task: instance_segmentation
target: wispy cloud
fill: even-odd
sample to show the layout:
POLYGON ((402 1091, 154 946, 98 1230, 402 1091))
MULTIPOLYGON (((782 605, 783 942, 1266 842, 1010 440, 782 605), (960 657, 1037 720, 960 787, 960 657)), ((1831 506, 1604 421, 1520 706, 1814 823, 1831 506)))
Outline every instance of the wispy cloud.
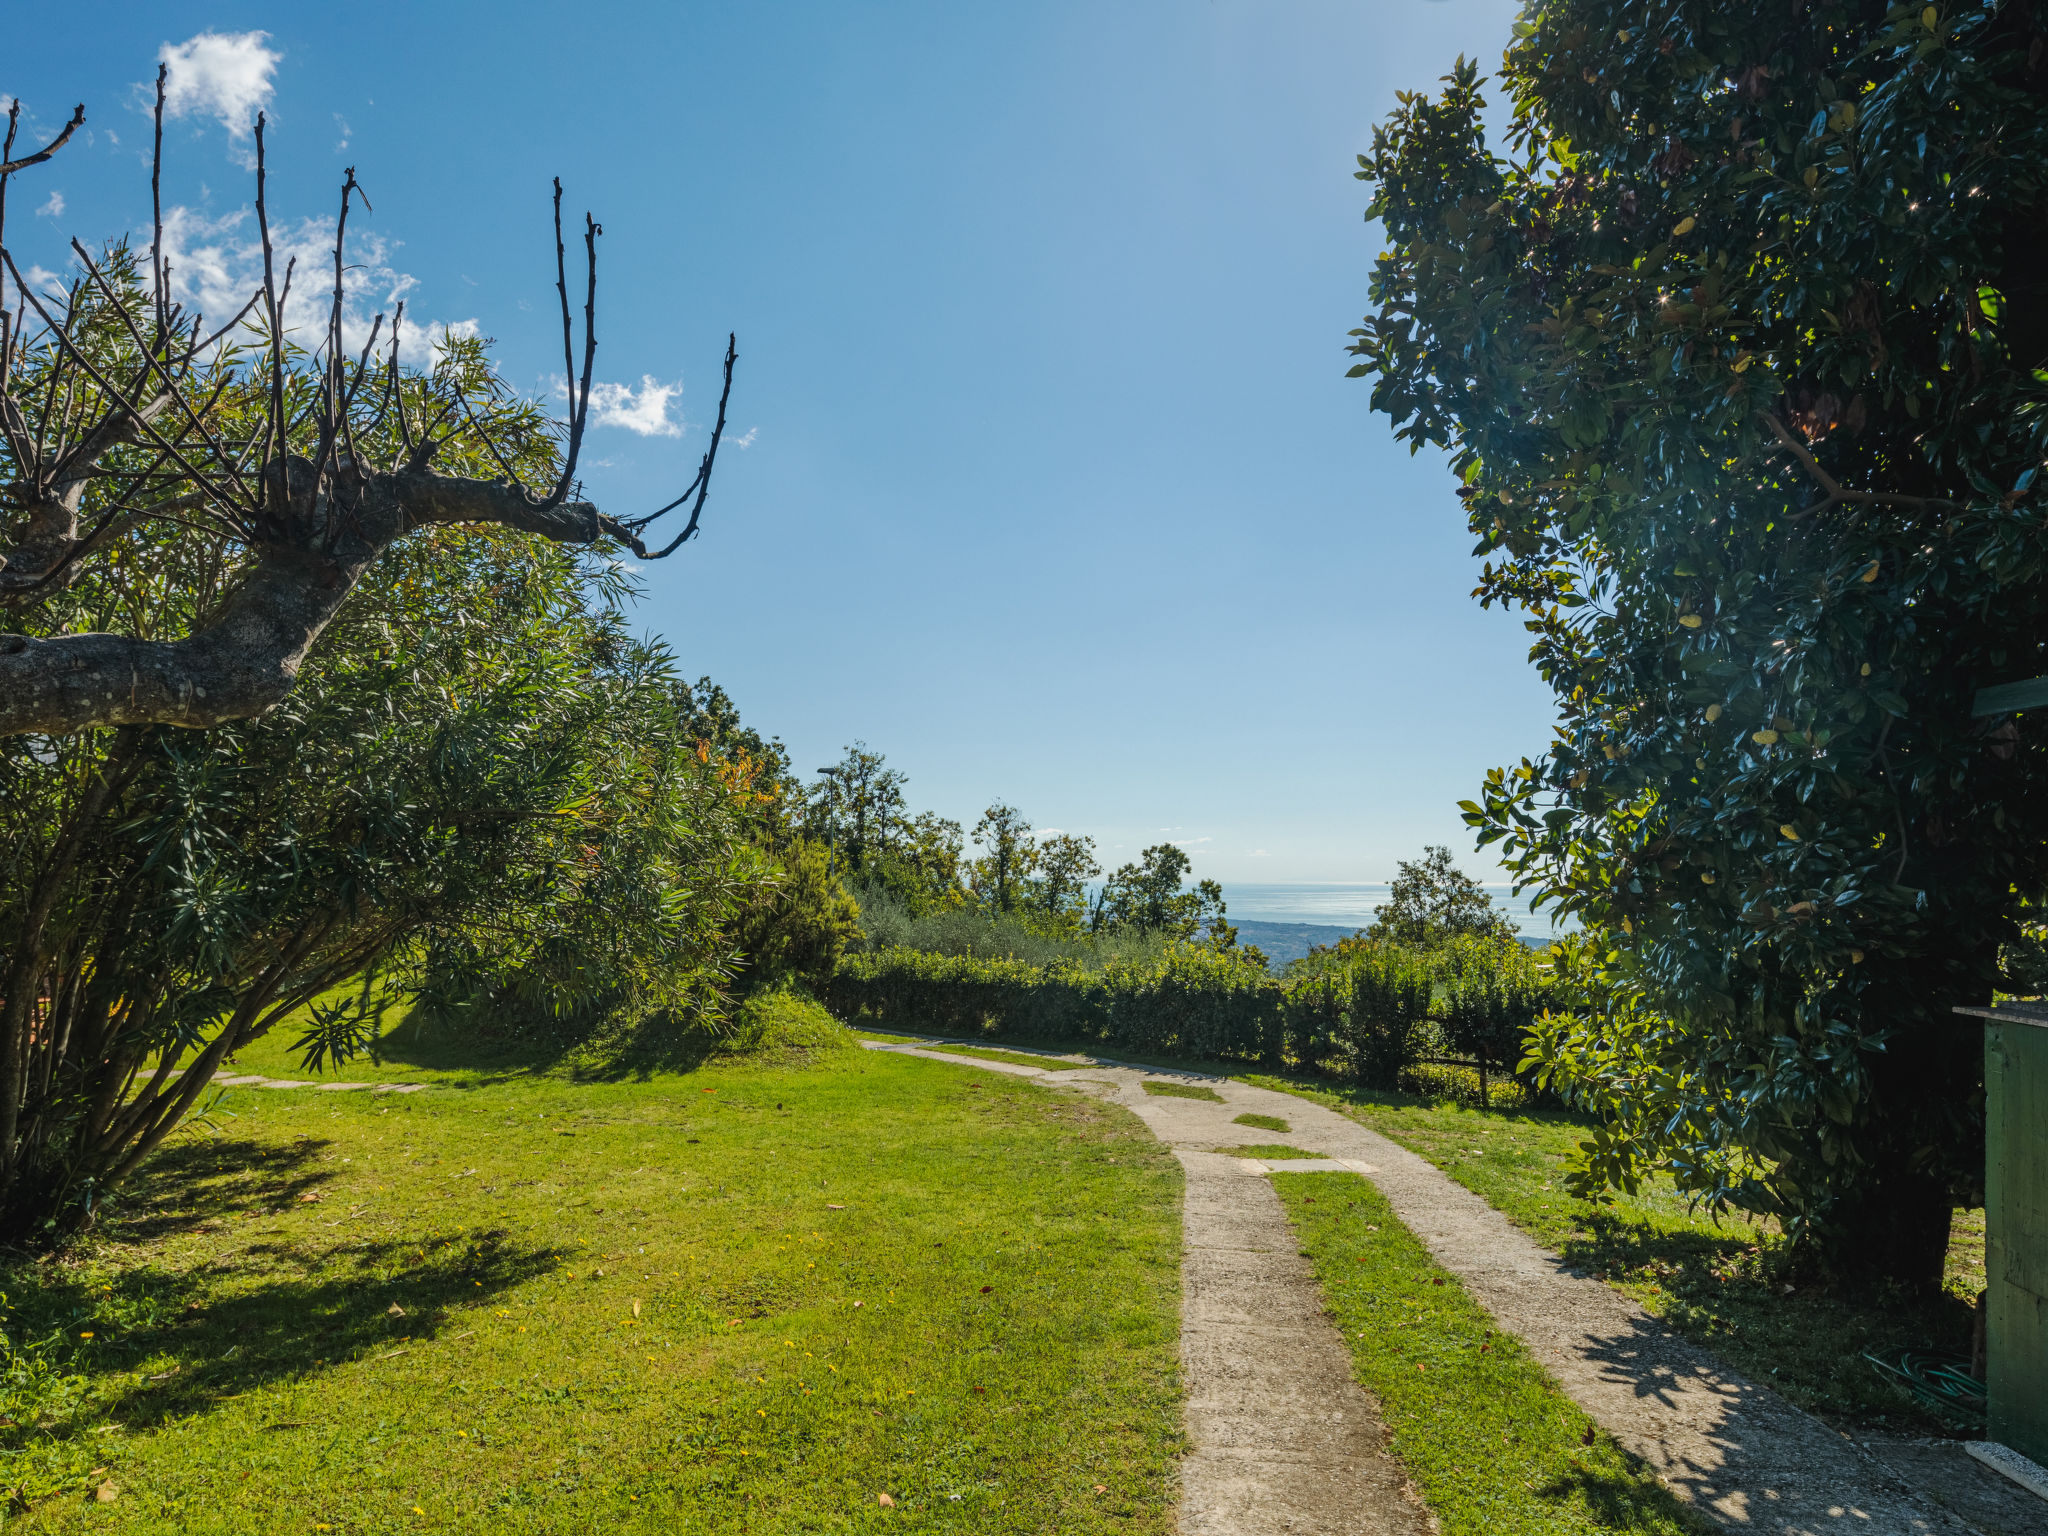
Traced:
POLYGON ((57 217, 64 213, 67 205, 61 191, 53 190, 46 201, 37 209, 38 216, 57 217))
POLYGON ((352 135, 352 130, 346 118, 337 113, 333 115, 339 134, 339 139, 335 146, 335 153, 345 152, 349 146, 352 135))
POLYGON ((728 445, 743 450, 751 447, 757 438, 758 432, 758 426, 749 429, 743 436, 728 440, 728 445))
POLYGON ((1265 858, 1269 857, 1268 851, 1262 848, 1253 850, 1248 856, 1252 858, 1265 858))
POLYGON ((159 61, 168 67, 165 89, 166 116, 212 115, 238 140, 245 139, 251 132, 256 114, 267 106, 273 94, 275 70, 283 55, 267 47, 269 33, 254 31, 236 34, 203 32, 177 44, 165 43, 159 51, 159 61))

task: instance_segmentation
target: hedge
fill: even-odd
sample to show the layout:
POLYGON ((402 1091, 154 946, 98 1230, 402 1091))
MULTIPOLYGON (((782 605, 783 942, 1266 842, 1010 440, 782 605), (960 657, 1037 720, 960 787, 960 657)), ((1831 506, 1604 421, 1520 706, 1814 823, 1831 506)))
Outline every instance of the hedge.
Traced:
POLYGON ((957 1036, 1052 1040, 1097 1048, 1293 1066, 1385 1088, 1397 1087, 1403 1071, 1416 1063, 1456 1059, 1488 1073, 1512 1074, 1529 1024, 1543 1010, 1550 988, 1548 972, 1529 950, 1461 941, 1429 953, 1356 943, 1325 951, 1279 978, 1231 953, 1198 946, 1177 946, 1155 964, 1116 961, 1094 970, 1063 960, 1044 965, 891 947, 842 959, 827 992, 827 1003, 844 1021, 957 1036))

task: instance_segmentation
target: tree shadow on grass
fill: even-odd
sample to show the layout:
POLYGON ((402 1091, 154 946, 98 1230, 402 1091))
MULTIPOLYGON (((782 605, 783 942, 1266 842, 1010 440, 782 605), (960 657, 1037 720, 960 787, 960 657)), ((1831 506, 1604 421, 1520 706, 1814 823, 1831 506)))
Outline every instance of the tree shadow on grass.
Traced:
POLYGON ((342 1221, 285 1238, 263 1225, 322 1182, 312 1163, 327 1144, 310 1138, 283 1148, 238 1142, 178 1147, 156 1160, 129 1213, 113 1219, 99 1236, 118 1245, 225 1232, 280 1239, 242 1244, 183 1270, 152 1263, 88 1265, 76 1253, 0 1255, 0 1289, 9 1304, 4 1329, 14 1366, 8 1398, 14 1423, 0 1422, 0 1450, 18 1452, 31 1436, 60 1441, 91 1433, 111 1419, 135 1428, 204 1411, 224 1399, 371 1355, 426 1345, 510 1289, 559 1267, 569 1250, 524 1242, 500 1228, 453 1229, 410 1238, 351 1236, 342 1221))
POLYGON ((1950 1291, 1924 1295, 1889 1289, 1835 1289, 1797 1282, 1781 1237, 1746 1227, 1712 1231, 1670 1227, 1604 1210, 1580 1217, 1583 1230, 1563 1243, 1560 1256, 1566 1265, 1609 1281, 1657 1288, 1657 1309, 1673 1329, 1718 1354, 1749 1378, 1787 1389, 1807 1406, 1861 1421, 1875 1416, 1888 1424, 1944 1434, 1952 1429, 1886 1386, 1861 1357, 1898 1348, 1968 1354, 1974 1318, 1972 1304, 1950 1291))
POLYGON ((483 1074, 466 1086, 486 1086, 537 1073, 567 1069, 572 1081, 645 1081, 658 1074, 695 1071, 731 1044, 728 1039, 698 1025, 684 1024, 660 1015, 629 1025, 585 1033, 538 1024, 518 1031, 477 1028, 462 1020, 437 1019, 417 1008, 380 1040, 381 1061, 426 1070, 483 1074))
POLYGON ((1533 1488, 1538 1497, 1566 1508, 1579 1505, 1591 1516, 1595 1529, 1629 1532, 1674 1525, 1685 1530, 1704 1530, 1710 1527, 1625 1451, 1630 1470, 1626 1472, 1576 1465, 1553 1476, 1533 1488))

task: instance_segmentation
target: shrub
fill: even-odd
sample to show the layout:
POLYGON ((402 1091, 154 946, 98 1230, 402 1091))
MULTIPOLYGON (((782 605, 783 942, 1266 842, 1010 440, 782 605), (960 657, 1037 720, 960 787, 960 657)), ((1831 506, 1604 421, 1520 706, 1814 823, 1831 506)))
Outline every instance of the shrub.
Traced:
POLYGON ((1416 1065, 1454 1052, 1477 1064, 1480 1078, 1514 1072, 1526 1035, 1553 989, 1546 965, 1521 944, 1463 937, 1428 953, 1356 940, 1317 953, 1276 980, 1257 962, 1208 945, 1173 945, 1156 958, 1114 959, 1094 970, 1063 957, 1039 965, 1020 958, 938 953, 897 945, 849 956, 834 977, 826 998, 840 1016, 955 1035, 1055 1039, 1110 1049, 1286 1064, 1393 1090, 1416 1065))
POLYGON ((1278 985, 1257 966, 1220 951, 1177 945, 1155 963, 1119 960, 1093 971, 1065 959, 1039 966, 1015 959, 939 954, 899 947, 847 957, 832 981, 827 1000, 842 1018, 911 1021, 939 1033, 1075 1040, 1117 1049, 1278 1060, 1278 985))
POLYGON ((737 981, 742 992, 769 988, 794 980, 819 990, 828 984, 844 952, 860 938, 859 909, 831 868, 826 845, 798 839, 779 855, 780 878, 759 888, 739 919, 734 939, 743 959, 737 981))

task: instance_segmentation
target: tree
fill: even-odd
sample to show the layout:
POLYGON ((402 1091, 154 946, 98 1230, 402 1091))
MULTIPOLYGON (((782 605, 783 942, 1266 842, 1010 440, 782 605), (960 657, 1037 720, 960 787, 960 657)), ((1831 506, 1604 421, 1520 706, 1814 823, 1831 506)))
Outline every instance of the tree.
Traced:
POLYGON ((1386 902, 1374 909, 1375 921, 1365 933, 1369 941, 1397 943, 1417 948, 1434 948, 1453 938, 1468 935, 1516 943, 1516 929, 1481 885, 1456 867, 1448 846, 1429 846, 1420 859, 1400 861, 1386 902))
MULTIPOLYGON (((74 240, 79 276, 64 294, 40 294, 0 242, 16 305, 0 314, 0 503, 12 516, 0 542, 0 598, 21 632, 0 635, 0 736, 162 723, 198 729, 271 710, 290 690, 313 646, 378 559, 419 528, 492 524, 572 545, 617 542, 644 559, 666 558, 697 531, 722 433, 736 351, 730 337, 717 422, 695 478, 675 501, 646 517, 612 518, 578 496, 577 470, 591 402, 599 225, 586 214, 582 236, 586 261, 580 369, 567 282, 559 180, 554 199, 558 288, 571 407, 558 454, 542 438, 536 406, 505 391, 473 346, 453 365, 408 372, 400 356, 403 304, 356 345, 344 334, 347 218, 363 192, 348 170, 335 225, 332 299, 320 347, 306 360, 287 338, 286 306, 295 273, 278 269, 266 193, 265 120, 255 123, 255 202, 265 277, 242 310, 214 328, 172 298, 159 209, 145 266, 124 245, 96 256, 74 240), (50 622, 52 600, 91 569, 124 561, 141 541, 191 539, 194 579, 216 590, 173 631, 70 631, 50 622), (485 444, 491 472, 446 473, 447 448, 460 438, 485 444), (650 551, 641 537, 658 519, 687 506, 688 522, 674 542, 650 551)), ((10 179, 55 157, 85 119, 82 105, 51 145, 15 159, 20 102, 11 105, 0 160, 0 241, 10 179)), ((158 71, 156 176, 160 174, 166 72, 158 71)))
MULTIPOLYGON (((729 792, 677 727, 673 666, 659 649, 631 641, 616 610, 595 603, 606 568, 498 531, 433 530, 391 553, 312 652, 300 685, 264 717, 194 733, 157 725, 0 739, 0 1060, 0 1243, 50 1238, 78 1226, 198 1104, 225 1059, 310 1004, 311 1020, 299 1042, 311 1070, 375 1046, 379 995, 481 996, 562 1017, 600 1008, 716 1019, 733 957, 724 927, 762 874, 744 846, 729 792), (326 996, 360 979, 353 1002, 326 996)), ((151 617, 156 599, 175 609, 187 589, 182 570, 133 561, 87 573, 58 602, 83 617, 103 603, 151 617)))
POLYGON ((1193 939, 1207 921, 1221 938, 1225 908, 1220 887, 1215 881, 1201 881, 1195 891, 1183 892, 1180 885, 1192 866, 1187 854, 1174 844, 1159 844, 1142 851, 1139 863, 1122 865, 1104 884, 1091 920, 1096 931, 1162 933, 1181 941, 1193 939))
POLYGON ((778 737, 766 737, 742 722, 737 706, 724 689, 707 676, 677 689, 677 705, 686 737, 696 742, 702 758, 719 762, 723 774, 740 797, 758 840, 771 849, 781 849, 795 835, 791 811, 803 801, 802 789, 790 769, 790 756, 778 737))
POLYGON ((1028 904, 1036 919, 1055 932, 1077 932, 1087 912, 1087 885, 1101 873, 1092 838, 1064 832, 1041 837, 1034 848, 1035 871, 1029 887, 1028 904))
POLYGON ((2048 279, 2039 262, 2048 180, 2048 13, 2020 6, 1570 1, 1532 5, 1517 26, 1501 78, 1514 109, 1505 157, 1487 148, 1478 71, 1461 60, 1439 98, 1407 95, 1360 164, 1388 239, 1354 351, 1403 440, 1448 448, 1485 568, 1478 596, 1523 608, 1562 717, 1549 751, 1491 775, 1466 817, 1542 901, 1586 920, 1622 992, 1612 1017, 1656 1020, 1631 1046, 1669 1088, 1668 1112, 1614 1131, 1708 1202, 1777 1216, 1828 1273, 1939 1284, 1951 1205, 1981 1199, 1980 1045, 1949 1013, 2000 985, 2000 955, 2048 877, 2048 754, 2033 714, 1972 715, 1977 689, 2046 671, 2048 279))
POLYGON ((973 831, 973 841, 988 851, 969 865, 969 886, 989 913, 1005 916, 1019 907, 1027 885, 1038 865, 1039 849, 1032 838, 1032 827, 1015 808, 998 800, 985 811, 973 831))
POLYGON ((903 813, 905 774, 886 767, 885 755, 869 751, 862 740, 847 747, 840 763, 819 769, 819 782, 812 787, 806 822, 811 836, 827 841, 836 857, 844 860, 851 878, 860 879, 888 847, 903 813))
POLYGON ((965 900, 960 867, 964 841, 961 823, 925 810, 910 819, 899 819, 889 848, 873 873, 873 879, 914 915, 960 906, 965 900))

